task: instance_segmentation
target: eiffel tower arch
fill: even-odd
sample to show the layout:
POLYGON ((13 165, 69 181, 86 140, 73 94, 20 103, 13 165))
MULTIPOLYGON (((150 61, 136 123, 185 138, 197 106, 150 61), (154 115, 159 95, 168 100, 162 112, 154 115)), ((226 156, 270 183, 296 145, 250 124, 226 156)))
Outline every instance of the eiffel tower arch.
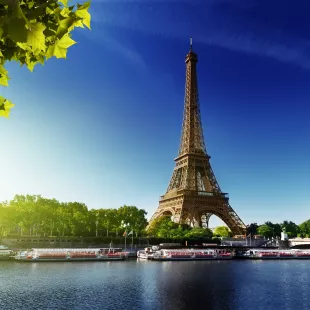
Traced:
POLYGON ((160 197, 159 206, 151 218, 150 223, 155 219, 166 214, 170 216, 175 223, 185 223, 199 227, 208 227, 209 218, 213 215, 219 217, 231 230, 233 234, 244 234, 247 228, 242 221, 230 205, 228 194, 222 192, 216 179, 210 163, 210 157, 207 153, 203 133, 201 121, 200 112, 196 67, 198 60, 197 54, 192 51, 192 43, 191 43, 189 52, 186 56, 186 76, 185 95, 184 112, 180 147, 177 158, 175 158, 175 167, 169 184, 166 193, 160 197))

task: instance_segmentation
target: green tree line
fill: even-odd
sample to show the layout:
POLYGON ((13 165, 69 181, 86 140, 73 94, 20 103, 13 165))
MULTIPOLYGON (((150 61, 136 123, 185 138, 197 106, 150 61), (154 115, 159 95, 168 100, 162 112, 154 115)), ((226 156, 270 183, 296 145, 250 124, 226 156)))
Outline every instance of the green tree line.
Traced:
MULTIPOLYGON (((156 219, 152 222, 148 230, 148 235, 153 237, 162 238, 173 238, 177 239, 196 238, 202 238, 233 237, 233 234, 227 226, 220 226, 216 227, 212 230, 205 228, 191 227, 185 224, 180 225, 173 222, 168 216, 156 219)), ((260 235, 267 238, 280 237, 282 230, 286 232, 289 238, 300 237, 310 237, 310 220, 308 220, 299 225, 298 225, 291 221, 284 221, 281 223, 273 223, 268 221, 261 225, 253 223, 247 226, 247 235, 260 235)))
MULTIPOLYGON (((58 200, 45 198, 39 195, 16 195, 12 200, 0 203, 0 237, 34 236, 45 237, 53 236, 60 237, 122 237, 125 231, 129 232, 133 231, 135 237, 145 236, 158 238, 173 239, 210 238, 214 235, 211 230, 206 228, 191 227, 185 224, 180 225, 171 221, 170 217, 161 217, 152 222, 151 226, 146 230, 148 223, 146 218, 147 212, 134 206, 129 206, 125 205, 117 209, 88 209, 84 203, 76 202, 59 202, 58 200)), ((230 235, 228 227, 219 227, 217 235, 230 235)))
MULTIPOLYGON (((88 209, 84 203, 76 202, 59 202, 58 200, 45 198, 39 195, 16 195, 11 201, 7 201, 0 203, 0 236, 38 236, 43 237, 52 236, 63 237, 67 236, 98 237, 106 237, 123 236, 125 229, 129 233, 132 229, 135 237, 146 236, 158 238, 182 239, 199 238, 204 238, 231 237, 233 233, 225 226, 218 226, 212 231, 208 228, 191 227, 185 224, 178 224, 173 222, 170 217, 164 216, 153 221, 146 231, 146 228, 148 223, 146 218, 147 212, 134 206, 129 206, 125 205, 116 209, 88 209)), ((251 223, 247 228, 247 235, 253 235, 258 234, 268 238, 275 237, 279 237, 284 229, 290 238, 299 237, 310 237, 310 219, 298 225, 291 221, 284 221, 280 223, 265 222, 264 224, 251 223)))
POLYGON ((146 216, 147 212, 134 206, 123 206, 117 209, 94 209, 88 210, 87 206, 83 203, 77 202, 60 202, 55 199, 50 199, 44 198, 39 195, 17 195, 10 201, 0 203, 0 236, 6 236, 10 235, 21 236, 55 236, 59 237, 70 236, 119 236, 123 234, 126 229, 128 233, 133 229, 135 236, 142 235, 147 224, 146 216))
POLYGON ((162 216, 152 221, 147 231, 148 236, 152 237, 163 238, 177 239, 200 238, 210 238, 214 235, 211 230, 207 228, 192 227, 186 224, 178 224, 172 221, 169 216, 162 216))
POLYGON ((247 228, 247 234, 255 235, 256 234, 261 235, 267 238, 276 237, 280 237, 282 230, 286 232, 289 238, 300 237, 310 237, 310 219, 298 225, 291 221, 284 221, 281 223, 273 223, 268 221, 261 225, 259 225, 256 223, 251 223, 247 228))

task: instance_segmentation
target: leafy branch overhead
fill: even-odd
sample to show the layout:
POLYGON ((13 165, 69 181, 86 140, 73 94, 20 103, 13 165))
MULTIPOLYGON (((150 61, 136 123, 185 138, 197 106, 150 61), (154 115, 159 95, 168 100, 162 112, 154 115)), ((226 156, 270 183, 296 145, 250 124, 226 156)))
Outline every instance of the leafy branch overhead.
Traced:
MULTIPOLYGON (((54 56, 57 58, 66 58, 68 48, 76 43, 71 37, 72 30, 76 27, 84 28, 84 26, 90 29, 90 25, 91 17, 88 11, 91 2, 68 6, 68 0, 0 0, 0 85, 4 86, 8 86, 8 72, 4 67, 6 61, 14 61, 19 62, 21 66, 25 65, 31 72, 38 63, 43 65, 46 60, 54 56)), ((0 96, 0 116, 8 117, 10 110, 14 105, 8 100, 0 96)))

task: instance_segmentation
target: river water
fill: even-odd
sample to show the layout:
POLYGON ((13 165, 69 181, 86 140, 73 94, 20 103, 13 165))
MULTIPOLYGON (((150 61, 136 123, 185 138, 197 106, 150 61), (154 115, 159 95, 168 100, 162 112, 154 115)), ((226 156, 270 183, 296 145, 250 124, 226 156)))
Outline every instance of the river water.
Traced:
POLYGON ((248 309, 264 309, 291 310, 310 309, 310 260, 253 261, 247 260, 219 261, 173 262, 133 261, 123 262, 28 263, 16 262, 0 262, 0 310, 19 309, 139 309, 248 309))

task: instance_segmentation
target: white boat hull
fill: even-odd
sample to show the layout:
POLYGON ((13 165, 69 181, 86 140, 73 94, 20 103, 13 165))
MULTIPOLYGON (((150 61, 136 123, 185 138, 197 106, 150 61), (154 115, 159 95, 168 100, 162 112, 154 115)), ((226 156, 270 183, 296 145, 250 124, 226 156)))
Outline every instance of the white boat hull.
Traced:
POLYGON ((222 252, 224 251, 219 252, 215 250, 191 250, 193 249, 187 250, 170 250, 162 249, 164 250, 157 251, 154 255, 154 260, 163 261, 186 261, 209 260, 229 260, 233 258, 232 254, 228 252, 222 252))
POLYGON ((128 254, 127 252, 114 252, 114 249, 97 249, 85 248, 73 249, 75 248, 61 249, 56 248, 54 249, 43 249, 37 248, 30 251, 26 251, 20 252, 14 257, 16 261, 27 262, 61 262, 96 261, 119 261, 123 260, 127 258, 128 254))
POLYGON ((294 250, 272 250, 252 249, 254 250, 249 250, 246 254, 241 257, 244 258, 248 259, 269 260, 281 260, 286 259, 284 260, 291 259, 310 259, 310 251, 294 250))
POLYGON ((87 262, 94 261, 122 261, 126 258, 125 257, 105 258, 106 257, 99 258, 101 257, 95 258, 63 258, 59 259, 53 258, 33 258, 29 259, 25 258, 21 258, 15 257, 16 260, 22 262, 74 262, 89 261, 87 262))
POLYGON ((148 260, 152 260, 153 258, 153 253, 146 253, 145 251, 141 250, 137 252, 137 258, 139 259, 148 260))

